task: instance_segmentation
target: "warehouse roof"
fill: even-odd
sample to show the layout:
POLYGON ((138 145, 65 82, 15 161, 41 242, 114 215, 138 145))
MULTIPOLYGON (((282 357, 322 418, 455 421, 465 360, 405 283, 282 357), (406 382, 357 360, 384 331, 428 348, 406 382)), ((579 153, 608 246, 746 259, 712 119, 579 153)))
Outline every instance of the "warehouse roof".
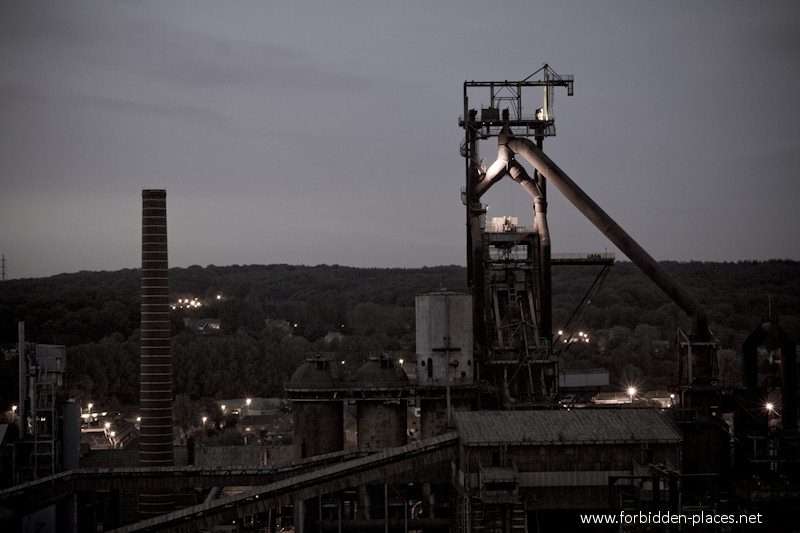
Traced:
POLYGON ((520 444, 531 445, 599 444, 640 442, 663 443, 681 443, 681 435, 675 426, 655 409, 612 409, 590 408, 588 409, 511 411, 482 411, 453 413, 462 444, 473 445, 520 444))

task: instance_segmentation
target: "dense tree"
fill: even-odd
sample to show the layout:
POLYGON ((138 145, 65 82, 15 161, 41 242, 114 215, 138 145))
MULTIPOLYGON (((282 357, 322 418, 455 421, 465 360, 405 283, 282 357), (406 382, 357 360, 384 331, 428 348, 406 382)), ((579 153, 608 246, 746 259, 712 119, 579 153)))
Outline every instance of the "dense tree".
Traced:
MULTIPOLYGON (((405 269, 350 268, 337 265, 297 266, 279 264, 268 265, 188 267, 170 269, 170 285, 174 299, 189 296, 202 298, 204 306, 172 311, 174 391, 196 405, 201 399, 280 395, 293 370, 310 354, 327 352, 345 363, 345 373, 359 367, 369 356, 386 351, 412 361, 415 343, 414 299, 417 294, 443 289, 465 290, 466 271, 458 266, 405 269), (204 318, 220 319, 222 329, 216 334, 202 335, 184 327, 184 322, 204 318), (328 332, 344 333, 344 338, 324 341, 328 332)), ((72 397, 105 405, 138 403, 139 270, 129 269, 115 272, 82 272, 37 279, 7 280, 0 284, 0 342, 12 345, 17 342, 17 322, 23 320, 28 341, 68 345, 67 386, 72 397)), ((597 268, 572 266, 553 268, 553 312, 555 329, 566 327, 589 332, 591 343, 561 345, 563 367, 606 367, 617 380, 646 378, 651 386, 667 385, 677 374, 676 330, 689 324, 685 314, 630 262, 614 264, 589 306, 574 312, 599 274, 597 268)), ((797 340, 800 331, 800 262, 777 261, 727 263, 663 262, 662 266, 706 307, 713 331, 721 340, 720 371, 725 381, 736 385, 741 379, 740 351, 743 340, 763 318, 780 316, 785 329, 797 340)), ((13 385, 3 388, 3 402, 14 402, 13 385)))

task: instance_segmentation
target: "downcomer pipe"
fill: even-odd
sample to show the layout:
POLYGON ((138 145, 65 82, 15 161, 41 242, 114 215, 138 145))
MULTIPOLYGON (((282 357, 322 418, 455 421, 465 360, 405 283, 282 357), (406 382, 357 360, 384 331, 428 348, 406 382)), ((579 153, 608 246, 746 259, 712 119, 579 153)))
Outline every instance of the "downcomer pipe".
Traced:
POLYGON ((681 286, 629 235, 581 189, 547 156, 531 141, 526 138, 510 137, 504 144, 510 151, 521 155, 527 160, 549 181, 614 244, 624 253, 671 299, 691 318, 692 324, 691 334, 696 340, 705 340, 711 337, 706 313, 699 302, 681 286))
POLYGON ((533 197, 534 217, 534 228, 539 237, 540 281, 541 294, 539 295, 542 309, 541 316, 541 328, 548 342, 552 342, 552 316, 551 261, 551 243, 546 214, 547 210, 547 202, 538 184, 530 178, 524 168, 517 161, 511 160, 509 164, 509 176, 518 183, 533 197))
POLYGON ((549 229, 546 216, 546 209, 547 203, 543 193, 538 183, 529 177, 523 166, 513 159, 513 153, 505 144, 511 137, 509 128, 505 127, 498 137, 498 153, 497 158, 487 170, 483 179, 476 184, 474 195, 475 203, 496 183, 506 175, 510 177, 527 191, 534 200, 533 204, 535 221, 535 231, 539 234, 540 252, 540 298, 542 309, 542 318, 541 329, 548 340, 551 341, 552 331, 551 269, 550 267, 551 251, 549 229))

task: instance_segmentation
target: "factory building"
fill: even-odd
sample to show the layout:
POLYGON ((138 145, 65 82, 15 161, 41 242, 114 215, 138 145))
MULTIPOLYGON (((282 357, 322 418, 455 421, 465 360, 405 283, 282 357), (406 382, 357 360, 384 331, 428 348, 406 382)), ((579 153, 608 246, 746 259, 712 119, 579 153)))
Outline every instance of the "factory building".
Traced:
MULTIPOLYGON (((294 462, 281 468, 215 471, 197 470, 114 472, 101 481, 82 471, 0 494, 3 509, 35 507, 37 499, 101 486, 113 491, 148 489, 152 505, 168 504, 169 488, 192 486, 208 491, 205 503, 123 526, 120 531, 194 531, 269 517, 267 531, 277 531, 274 510, 291 505, 294 531, 301 533, 336 531, 529 533, 580 530, 579 513, 670 513, 686 516, 769 515, 768 531, 796 531, 800 497, 800 441, 797 424, 796 348, 772 319, 757 327, 743 347, 745 387, 727 391, 718 384, 717 341, 702 305, 678 283, 541 150, 545 138, 554 135, 553 90, 563 86, 571 96, 574 80, 546 66, 522 81, 464 82, 463 144, 466 179, 462 200, 466 209, 467 293, 441 291, 416 296, 417 364, 415 381, 389 356, 373 357, 346 380, 330 357, 312 357, 300 364, 285 387, 294 415, 294 462), (587 253, 568 258, 552 256, 547 217, 547 193, 551 185, 637 265, 687 316, 691 329, 677 332, 680 381, 656 401, 599 403, 562 402, 562 394, 608 384, 608 376, 588 371, 579 379, 560 369, 560 354, 554 347, 551 268, 578 264, 599 266, 598 283, 614 261, 610 254, 587 253), (531 196, 532 225, 521 224, 515 217, 496 218, 489 224, 482 196, 504 176, 514 180, 531 196), (781 382, 766 392, 757 382, 757 347, 764 343, 780 347, 781 382), (345 447, 345 405, 356 410, 357 434, 352 450, 345 447), (530 89, 542 99, 534 114, 524 114, 523 95, 530 89), (419 411, 421 438, 408 439, 410 408, 419 411), (235 495, 215 500, 212 488, 227 485, 246 487, 235 495), (478 148, 489 140, 498 156, 487 166, 478 148), (488 91, 490 100, 477 109, 469 102, 474 90, 488 91)), ((170 385, 168 351, 143 346, 142 376, 151 375, 160 387, 142 390, 142 399, 168 415, 162 392, 170 385)), ((152 256, 153 280, 161 279, 158 268, 166 268, 166 236, 162 256, 152 256)), ((612 525, 602 531, 665 530, 622 526, 612 525)), ((154 319, 151 338, 161 337, 163 322, 154 319)), ((155 429, 152 434, 153 452, 162 453, 155 429)), ((584 301, 598 291, 593 284, 584 301)), ((164 463, 173 459, 164 448, 164 463)), ((161 205, 162 193, 151 199, 161 205)))
POLYGON ((456 519, 458 530, 482 528, 486 530, 493 524, 500 523, 499 531, 532 531, 528 523, 557 523, 565 510, 603 511, 608 509, 611 502, 628 500, 631 509, 650 508, 660 497, 653 494, 653 480, 661 471, 678 472, 681 464, 682 440, 677 427, 659 412, 651 409, 574 409, 568 410, 483 411, 455 413, 455 423, 460 437, 455 486, 459 501, 456 519), (609 480, 622 480, 611 486, 609 480))

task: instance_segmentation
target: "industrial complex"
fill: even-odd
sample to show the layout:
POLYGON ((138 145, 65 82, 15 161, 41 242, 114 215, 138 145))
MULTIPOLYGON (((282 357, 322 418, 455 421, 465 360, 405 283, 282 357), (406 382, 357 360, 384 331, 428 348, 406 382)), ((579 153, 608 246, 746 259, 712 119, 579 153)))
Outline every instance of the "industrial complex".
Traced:
POLYGON ((702 305, 544 153, 544 139, 555 135, 554 99, 557 92, 573 93, 573 76, 560 75, 547 65, 522 81, 466 81, 463 86, 462 143, 468 292, 440 291, 416 295, 416 364, 413 369, 386 355, 377 355, 345 377, 338 362, 323 354, 308 357, 285 384, 293 425, 291 456, 281 460, 258 456, 250 464, 175 460, 170 341, 166 195, 164 190, 143 190, 139 448, 135 462, 110 468, 87 467, 79 461, 80 406, 57 398, 65 354, 56 347, 41 346, 29 353, 20 328, 20 420, 33 420, 14 448, 16 485, 0 491, 0 523, 6 531, 295 531, 299 533, 357 531, 499 533, 582 531, 800 531, 800 436, 798 432, 796 348, 776 320, 754 325, 741 353, 745 382, 737 389, 723 388, 718 380, 717 341, 702 305), (678 331, 679 381, 673 389, 637 402, 633 390, 618 397, 597 395, 610 380, 602 370, 566 371, 559 366, 559 334, 553 326, 551 269, 567 265, 594 265, 599 283, 616 258, 610 252, 552 255, 546 201, 552 193, 564 196, 686 314, 688 327, 678 331), (489 218, 482 197, 503 178, 516 182, 531 196, 530 222, 510 216, 489 218), (760 346, 766 346, 779 362, 781 380, 767 391, 756 377, 760 346))

